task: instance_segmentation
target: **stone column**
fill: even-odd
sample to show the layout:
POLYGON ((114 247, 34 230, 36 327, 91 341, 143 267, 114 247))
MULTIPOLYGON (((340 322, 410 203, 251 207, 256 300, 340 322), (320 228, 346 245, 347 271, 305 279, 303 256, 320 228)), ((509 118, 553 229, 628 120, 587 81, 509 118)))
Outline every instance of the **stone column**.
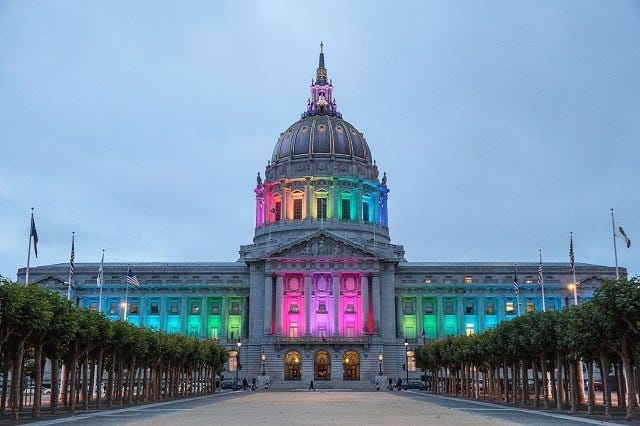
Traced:
POLYGON ((373 305, 374 327, 374 334, 380 334, 381 330, 380 323, 381 296, 380 289, 380 280, 378 275, 373 275, 372 284, 373 305))
POLYGON ((249 297, 245 296, 242 299, 241 325, 241 331, 240 329, 241 336, 244 340, 248 337, 249 323, 249 297))
POLYGON ((368 335, 368 322, 369 314, 368 316, 369 304, 369 280, 367 276, 361 276, 360 281, 360 290, 362 305, 362 320, 363 322, 362 327, 362 331, 363 335, 368 335))
POLYGON ((479 333, 483 332, 485 328, 485 309, 484 298, 476 295, 477 307, 478 329, 476 332, 479 333))
POLYGON ((355 199, 357 216, 357 220, 362 223, 362 195, 363 189, 362 180, 359 180, 358 184, 358 188, 355 194, 355 199))
POLYGON ((275 311, 276 319, 276 335, 282 335, 282 306, 283 284, 283 277, 279 274, 276 280, 276 313, 275 311))
POLYGON ((187 328, 188 327, 187 322, 188 317, 187 306, 187 298, 181 298, 181 330, 180 334, 185 335, 186 335, 188 331, 187 328))
POLYGON ((208 339, 208 323, 207 319, 208 311, 208 299, 202 296, 200 304, 200 312, 201 328, 200 339, 208 339))
POLYGON ((272 278, 271 274, 265 274, 264 279, 264 305, 263 328, 263 335, 271 335, 272 314, 273 316, 272 307, 272 278))
POLYGON ((466 315, 464 303, 464 298, 458 296, 457 301, 457 307, 458 329, 458 334, 465 334, 466 332, 466 320, 465 315, 466 315))
POLYGON ((262 336, 263 332, 264 311, 267 304, 264 298, 264 279, 265 275, 263 271, 262 265, 256 264, 250 265, 250 274, 248 304, 247 310, 243 312, 243 316, 246 320, 248 325, 248 336, 251 340, 258 339, 262 336))
POLYGON ((139 310, 140 322, 140 326, 144 327, 146 324, 146 319, 147 313, 146 306, 147 298, 142 296, 139 300, 139 310))
POLYGON ((312 191, 313 187, 311 183, 311 178, 306 176, 305 181, 305 219, 307 220, 311 220, 312 218, 311 213, 312 191))
MULTIPOLYGON (((416 309, 417 309, 416 315, 417 327, 417 334, 416 336, 420 344, 424 344, 423 343, 422 335, 424 331, 423 316, 423 297, 420 295, 418 295, 417 300, 417 305, 416 309)), ((425 335, 426 337, 426 332, 425 335)))
POLYGON ((311 274, 305 274, 304 283, 304 293, 305 307, 304 305, 305 313, 305 336, 311 336, 311 325, 310 321, 311 315, 310 316, 311 306, 311 295, 312 291, 311 274))
POLYGON ((338 182, 334 178, 333 183, 332 191, 333 201, 333 218, 334 220, 339 219, 338 214, 338 182))
POLYGON ((443 301, 442 297, 437 297, 437 338, 445 337, 444 336, 444 318, 443 305, 443 301))
POLYGON ((398 296, 397 295, 395 299, 396 303, 395 315, 396 323, 396 338, 404 338, 404 331, 402 325, 403 325, 402 316, 402 297, 398 296))
POLYGON ((160 331, 166 332, 166 318, 168 314, 167 311, 167 300, 166 296, 160 298, 159 309, 159 325, 160 331))
POLYGON ((221 342, 227 342, 228 338, 227 332, 228 330, 227 311, 228 313, 228 299, 226 296, 222 296, 221 299, 221 342))
MULTIPOLYGON (((340 276, 335 273, 333 275, 332 281, 333 289, 332 287, 333 295, 334 314, 333 319, 333 336, 339 336, 340 334, 339 322, 340 316, 340 276)), ((332 375, 333 378, 333 372, 332 375)))

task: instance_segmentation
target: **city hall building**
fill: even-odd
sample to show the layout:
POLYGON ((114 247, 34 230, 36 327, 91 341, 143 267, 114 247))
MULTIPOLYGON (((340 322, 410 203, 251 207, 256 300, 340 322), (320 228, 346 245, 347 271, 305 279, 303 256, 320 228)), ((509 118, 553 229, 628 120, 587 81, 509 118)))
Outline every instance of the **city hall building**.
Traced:
MULTIPOLYGON (((231 351, 226 376, 234 377, 239 362, 242 366, 239 377, 269 379, 273 388, 305 387, 312 378, 318 388, 370 388, 376 379, 406 377, 405 364, 410 377, 419 379, 421 372, 415 370, 412 348, 427 341, 454 335, 479 333, 519 314, 543 310, 537 263, 517 264, 520 283, 519 302, 514 293, 514 263, 406 262, 403 246, 391 242, 388 225, 390 187, 385 173, 381 176, 363 133, 346 120, 338 110, 321 49, 316 75, 310 88, 310 97, 301 118, 281 132, 262 178, 259 173, 255 189, 255 226, 253 243, 240 247, 238 262, 176 263, 130 263, 140 282, 139 288, 129 288, 125 306, 127 263, 105 263, 101 300, 96 282, 99 267, 97 263, 76 264, 71 297, 81 306, 101 311, 112 320, 125 319, 132 324, 203 339, 217 339, 231 351)), ((567 287, 573 280, 566 263, 544 263, 545 309, 559 310, 573 303, 573 292, 567 287)), ((614 268, 580 263, 576 264, 578 303, 591 297, 603 279, 616 276, 614 268)), ((69 267, 67 263, 30 268, 30 280, 66 295, 69 267)), ((18 280, 25 282, 25 268, 18 270, 18 280)))

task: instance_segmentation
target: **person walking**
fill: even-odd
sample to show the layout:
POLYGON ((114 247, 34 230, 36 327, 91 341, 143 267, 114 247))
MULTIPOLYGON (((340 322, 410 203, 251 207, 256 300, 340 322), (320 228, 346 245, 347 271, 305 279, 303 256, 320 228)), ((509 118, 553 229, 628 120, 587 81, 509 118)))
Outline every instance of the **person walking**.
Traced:
POLYGON ((315 390, 313 378, 310 382, 309 391, 313 390, 314 392, 315 390))

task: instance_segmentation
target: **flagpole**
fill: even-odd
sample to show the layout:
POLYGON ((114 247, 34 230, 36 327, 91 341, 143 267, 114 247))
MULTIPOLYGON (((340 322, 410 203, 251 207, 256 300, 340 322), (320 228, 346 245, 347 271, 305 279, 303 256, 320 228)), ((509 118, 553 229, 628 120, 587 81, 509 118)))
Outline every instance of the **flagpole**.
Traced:
MULTIPOLYGON (((67 294, 67 300, 71 300, 70 296, 71 294, 71 281, 73 274, 72 264, 70 258, 70 266, 68 283, 67 294)), ((74 246, 74 240, 75 232, 72 232, 72 254, 73 256, 74 246)))
MULTIPOLYGON (((577 290, 577 286, 578 284, 576 280, 575 266, 575 262, 574 261, 572 267, 573 281, 573 285, 574 305, 578 307, 577 290)), ((571 247, 573 250, 572 232, 570 232, 571 240, 571 247)), ((573 256, 573 251, 572 254, 573 256)))
POLYGON ((30 258, 31 247, 32 233, 32 229, 34 221, 34 209, 32 206, 31 211, 32 209, 31 215, 31 219, 29 231, 29 239, 28 252, 28 256, 26 270, 25 284, 29 284, 29 280, 30 258))
POLYGON ((540 280, 541 286, 542 302, 542 306, 543 312, 546 312, 545 291, 544 293, 544 278, 542 270, 542 263, 541 250, 539 250, 539 264, 540 280))
POLYGON ((618 259, 617 258, 616 236, 615 229, 614 210, 615 209, 611 208, 612 230, 613 241, 614 253, 615 264, 616 280, 619 279, 618 259))
POLYGON ((102 313, 102 290, 104 283, 104 266, 103 268, 104 260, 104 252, 105 250, 103 249, 102 259, 101 262, 100 274, 99 280, 100 278, 99 298, 98 313, 102 313))
POLYGON ((520 316, 521 314, 520 306, 519 287, 517 276, 517 263, 514 269, 514 285, 516 293, 517 305, 517 316, 520 316))
MULTIPOLYGON (((124 316, 123 316, 125 323, 127 320, 128 300, 128 290, 129 280, 127 279, 125 279, 126 283, 125 292, 125 299, 124 312, 124 316)), ((130 267, 130 265, 128 269, 129 271, 130 267)))

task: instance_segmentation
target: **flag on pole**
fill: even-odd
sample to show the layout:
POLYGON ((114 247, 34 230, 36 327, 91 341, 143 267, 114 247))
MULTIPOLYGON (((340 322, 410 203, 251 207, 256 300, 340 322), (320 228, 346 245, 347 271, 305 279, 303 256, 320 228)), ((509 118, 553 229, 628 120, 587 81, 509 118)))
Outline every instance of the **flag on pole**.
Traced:
POLYGON ((139 287, 140 284, 138 278, 132 271, 130 266, 128 269, 126 280, 126 282, 131 284, 135 286, 135 287, 139 287))
POLYGON ((630 248, 631 242, 630 238, 628 237, 622 227, 618 225, 618 230, 615 235, 624 240, 627 248, 630 248))
POLYGON ((572 236, 571 234, 571 239, 569 252, 570 260, 570 273, 574 273, 575 263, 574 251, 573 246, 572 236))
POLYGON ((30 238, 33 238, 33 243, 35 256, 36 258, 38 257, 38 253, 37 248, 38 239, 35 222, 34 219, 33 213, 32 211, 31 222, 30 238))
POLYGON ((541 261, 540 261, 538 269, 538 282, 539 286, 542 286, 543 273, 543 269, 541 261))
POLYGON ((517 273, 517 268, 514 268, 514 276, 513 280, 514 292, 516 296, 516 298, 519 294, 519 283, 517 273))
POLYGON ((104 278, 103 263, 104 265, 104 251, 102 257, 102 258, 98 273, 97 281, 97 285, 98 287, 102 287, 104 278))
POLYGON ((75 260, 75 256, 74 239, 74 235, 72 235, 72 245, 70 259, 70 278, 72 278, 74 274, 75 260))

